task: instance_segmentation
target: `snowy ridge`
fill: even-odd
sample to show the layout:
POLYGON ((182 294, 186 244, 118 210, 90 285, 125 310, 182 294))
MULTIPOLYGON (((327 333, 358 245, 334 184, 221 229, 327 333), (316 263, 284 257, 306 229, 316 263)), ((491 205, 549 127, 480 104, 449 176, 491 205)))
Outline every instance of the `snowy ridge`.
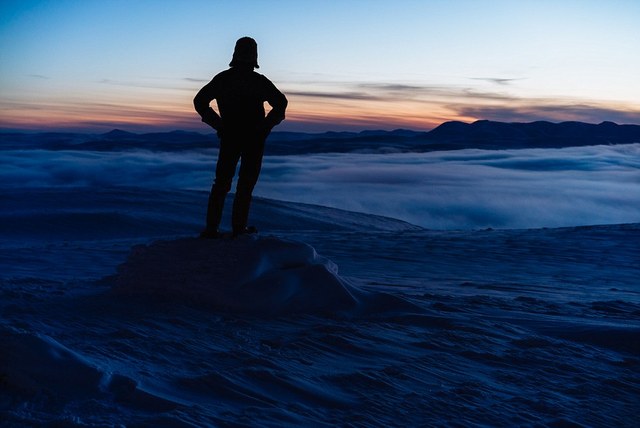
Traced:
MULTIPOLYGON (((142 189, 131 187, 105 187, 98 189, 78 187, 63 188, 54 190, 44 188, 22 189, 17 190, 3 189, 0 193, 10 210, 0 213, 0 236, 4 239, 69 240, 112 239, 195 235, 202 226, 207 194, 200 191, 142 189)), ((317 205, 280 201, 256 197, 252 205, 252 217, 257 219, 256 225, 261 231, 286 230, 367 231, 415 231, 423 229, 403 221, 387 217, 365 214, 317 205)), ((232 205, 231 195, 225 207, 225 220, 229 219, 232 205)))

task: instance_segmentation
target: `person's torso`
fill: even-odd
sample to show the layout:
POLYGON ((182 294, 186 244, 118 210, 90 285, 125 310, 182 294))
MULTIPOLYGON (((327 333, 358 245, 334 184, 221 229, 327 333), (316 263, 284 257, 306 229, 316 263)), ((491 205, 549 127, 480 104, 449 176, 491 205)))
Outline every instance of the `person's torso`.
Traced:
POLYGON ((231 68, 215 76, 216 90, 216 100, 225 128, 254 128, 261 125, 265 116, 264 104, 266 97, 265 78, 251 70, 231 68))

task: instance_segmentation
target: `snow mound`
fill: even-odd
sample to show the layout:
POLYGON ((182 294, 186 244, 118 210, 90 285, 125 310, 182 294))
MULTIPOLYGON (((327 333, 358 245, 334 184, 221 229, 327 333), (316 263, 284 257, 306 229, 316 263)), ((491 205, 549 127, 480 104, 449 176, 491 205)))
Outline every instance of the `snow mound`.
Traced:
POLYGON ((239 239, 206 240, 194 238, 186 238, 169 241, 159 241, 147 246, 135 246, 126 262, 119 267, 113 292, 120 295, 144 295, 166 297, 218 309, 251 314, 274 315, 294 313, 323 314, 357 314, 416 309, 414 305, 398 297, 383 293, 369 292, 356 287, 338 275, 338 268, 333 262, 317 254, 314 248, 305 243, 271 237, 246 236, 239 239))

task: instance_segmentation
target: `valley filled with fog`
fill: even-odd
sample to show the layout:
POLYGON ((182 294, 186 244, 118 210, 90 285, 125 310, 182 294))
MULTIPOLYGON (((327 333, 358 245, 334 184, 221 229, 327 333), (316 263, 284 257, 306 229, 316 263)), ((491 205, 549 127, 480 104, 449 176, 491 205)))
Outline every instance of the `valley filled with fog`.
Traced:
MULTIPOLYGON (((419 153, 328 153, 279 156, 266 155, 255 195, 275 199, 316 204, 392 217, 432 229, 519 228, 553 227, 634 222, 640 220, 640 143, 545 149, 493 150, 470 149, 419 153)), ((0 180, 3 186, 35 187, 48 186, 131 186, 152 189, 183 189, 208 191, 214 176, 217 148, 184 151, 146 150, 100 151, 80 150, 46 150, 32 148, 27 150, 0 150, 0 180)))

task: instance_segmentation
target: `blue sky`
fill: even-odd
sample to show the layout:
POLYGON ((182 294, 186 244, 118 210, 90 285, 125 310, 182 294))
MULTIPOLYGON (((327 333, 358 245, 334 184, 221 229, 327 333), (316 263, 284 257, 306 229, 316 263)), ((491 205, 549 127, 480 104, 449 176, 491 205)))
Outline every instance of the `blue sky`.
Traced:
POLYGON ((284 91, 290 100, 288 119, 280 129, 316 131, 346 129, 396 128, 429 129, 444 121, 486 119, 510 121, 551 120, 614 121, 620 123, 640 123, 640 54, 640 1, 311 1, 132 1, 109 0, 3 1, 0 7, 0 127, 106 130, 116 127, 132 130, 181 128, 207 131, 194 115, 191 101, 196 91, 217 72, 227 67, 236 39, 247 34, 258 40, 260 70, 284 91))

